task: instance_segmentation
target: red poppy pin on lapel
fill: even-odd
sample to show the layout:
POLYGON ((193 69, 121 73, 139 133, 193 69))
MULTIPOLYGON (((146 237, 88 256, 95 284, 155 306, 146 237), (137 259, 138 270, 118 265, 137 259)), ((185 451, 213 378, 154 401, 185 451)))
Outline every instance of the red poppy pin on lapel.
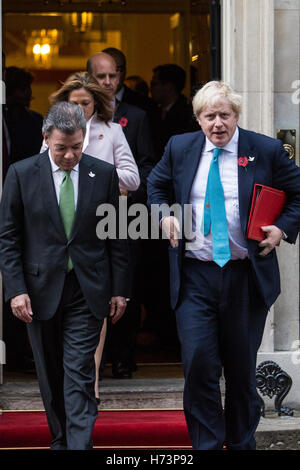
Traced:
POLYGON ((242 156, 244 157, 239 157, 238 160, 238 166, 244 167, 245 171, 247 171, 247 168, 246 168, 249 162, 253 162, 254 161, 254 157, 250 157, 242 156))
POLYGON ((128 119, 124 117, 123 117, 119 120, 119 124, 123 127, 126 127, 128 123, 128 119))

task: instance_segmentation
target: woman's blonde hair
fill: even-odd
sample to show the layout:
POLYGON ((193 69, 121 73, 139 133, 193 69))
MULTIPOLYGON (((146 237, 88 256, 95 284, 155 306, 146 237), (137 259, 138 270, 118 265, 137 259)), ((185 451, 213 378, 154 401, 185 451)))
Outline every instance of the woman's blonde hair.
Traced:
POLYGON ((68 101, 70 93, 74 90, 77 90, 83 88, 92 95, 95 103, 95 111, 99 120, 103 121, 107 124, 112 120, 113 114, 113 107, 110 96, 104 91, 102 89, 95 78, 87 72, 78 72, 68 77, 60 89, 50 95, 49 100, 52 105, 59 101, 68 101))
POLYGON ((203 86, 195 95, 192 102, 194 114, 198 118, 200 114, 206 106, 213 106, 221 101, 227 101, 231 106, 234 112, 238 115, 241 113, 242 105, 242 101, 241 96, 234 91, 227 83, 220 81, 210 81, 203 86))

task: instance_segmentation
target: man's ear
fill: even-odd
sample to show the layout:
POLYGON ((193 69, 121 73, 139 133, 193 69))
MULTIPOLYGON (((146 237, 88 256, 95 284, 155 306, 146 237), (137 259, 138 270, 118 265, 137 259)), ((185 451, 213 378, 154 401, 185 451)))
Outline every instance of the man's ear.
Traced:
POLYGON ((49 139, 45 133, 43 133, 43 137, 45 141, 45 142, 49 147, 49 139))

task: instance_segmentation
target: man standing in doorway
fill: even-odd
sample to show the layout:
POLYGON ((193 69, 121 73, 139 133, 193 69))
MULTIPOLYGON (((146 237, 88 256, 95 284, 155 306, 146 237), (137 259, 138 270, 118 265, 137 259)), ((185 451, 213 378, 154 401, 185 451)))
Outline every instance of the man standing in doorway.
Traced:
POLYGON ((154 67, 150 88, 152 98, 159 107, 160 113, 159 123, 155 141, 155 151, 158 161, 163 154, 165 146, 170 138, 175 135, 198 130, 198 124, 194 118, 191 104, 183 94, 183 90, 185 86, 186 78, 186 71, 176 64, 165 64, 154 67))
MULTIPOLYGON (((110 55, 103 52, 94 55, 88 60, 87 71, 95 76, 99 84, 111 97, 115 104, 115 112, 113 120, 121 125, 134 157, 139 170, 141 184, 137 191, 128 193, 128 206, 134 203, 141 203, 146 204, 147 198, 146 188, 147 184, 147 178, 154 164, 152 143, 146 114, 144 110, 124 102, 119 102, 116 97, 119 81, 116 62, 110 55)), ((142 282, 141 270, 142 266, 142 248, 141 239, 129 240, 131 268, 131 284, 132 288, 129 302, 124 317, 117 323, 109 326, 108 341, 112 363, 112 373, 115 378, 132 378, 132 372, 136 369, 135 356, 136 337, 140 323, 142 282)))

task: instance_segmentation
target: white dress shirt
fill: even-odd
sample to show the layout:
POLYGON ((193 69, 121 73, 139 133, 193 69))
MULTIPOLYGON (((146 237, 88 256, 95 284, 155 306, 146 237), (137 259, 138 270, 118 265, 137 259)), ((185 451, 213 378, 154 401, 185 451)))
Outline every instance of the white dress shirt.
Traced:
MULTIPOLYGON (((237 127, 232 139, 223 147, 218 159, 220 176, 224 192, 226 216, 231 254, 231 260, 243 259, 248 257, 248 253, 246 241, 241 228, 239 209, 238 178, 238 142, 239 132, 237 127)), ((203 235, 202 227, 203 221, 203 210, 206 191, 206 185, 214 148, 216 147, 207 137, 206 139, 200 161, 190 194, 190 199, 189 203, 192 204, 192 228, 195 235, 191 242, 186 242, 186 256, 198 259, 204 261, 212 261, 212 237, 210 232, 207 236, 203 235)))
MULTIPOLYGON (((55 189, 58 204, 59 206, 60 197, 60 193, 61 185, 65 175, 64 171, 59 168, 55 163, 52 158, 50 149, 49 148, 48 155, 49 153, 49 158, 51 165, 52 173, 55 189)), ((77 164, 70 172, 70 176, 72 180, 74 189, 74 195, 75 209, 76 211, 78 196, 78 192, 79 170, 79 164, 77 164)))
MULTIPOLYGON (((98 119, 95 113, 87 123, 85 139, 84 138, 83 152, 91 156, 115 165, 119 179, 119 187, 124 190, 133 191, 138 189, 140 182, 139 171, 121 126, 119 124, 111 122, 108 125, 98 119)), ((41 148, 41 152, 47 149, 47 145, 44 140, 41 148)))

